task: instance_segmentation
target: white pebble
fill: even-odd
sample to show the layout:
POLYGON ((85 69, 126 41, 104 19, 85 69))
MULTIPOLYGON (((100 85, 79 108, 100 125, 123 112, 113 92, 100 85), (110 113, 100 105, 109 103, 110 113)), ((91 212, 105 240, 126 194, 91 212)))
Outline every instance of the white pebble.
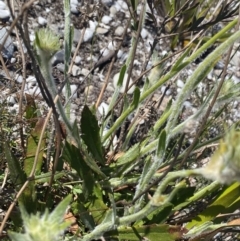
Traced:
POLYGON ((10 17, 10 14, 9 10, 6 10, 0 9, 0 19, 6 19, 10 17))
POLYGON ((101 23, 108 24, 109 24, 112 19, 112 17, 105 15, 103 16, 101 21, 103 22, 101 23))
POLYGON ((9 112, 13 114, 18 113, 19 107, 19 105, 18 104, 14 104, 13 106, 8 107, 9 112))
POLYGON ((12 63, 12 64, 16 62, 16 58, 11 58, 10 62, 12 63))
POLYGON ((22 83, 23 79, 24 78, 20 75, 19 75, 15 77, 15 81, 19 83, 22 83))
POLYGON ((102 49, 100 51, 102 57, 107 56, 110 52, 110 50, 106 48, 102 49))
POLYGON ((78 0, 70 0, 70 4, 73 5, 78 5, 78 0))
POLYGON ((7 103, 11 104, 15 104, 16 102, 15 97, 13 95, 9 95, 11 96, 8 96, 6 100, 7 100, 7 103))
POLYGON ((30 75, 26 80, 27 84, 29 82, 36 82, 36 78, 35 77, 30 75))
POLYGON ((123 54, 123 51, 120 49, 117 54, 117 58, 121 58, 123 54))
POLYGON ((30 41, 34 42, 33 41, 35 40, 35 35, 34 34, 30 34, 29 37, 30 41))
POLYGON ((115 16, 118 10, 117 9, 115 6, 111 6, 110 9, 110 16, 113 17, 115 16))
POLYGON ((144 27, 141 32, 141 36, 144 40, 148 35, 148 32, 144 27))
POLYGON ((91 40, 93 36, 94 32, 95 31, 90 28, 87 28, 85 32, 83 40, 85 41, 83 42, 87 42, 91 40))
POLYGON ((84 76, 87 76, 89 74, 89 70, 85 68, 82 68, 81 74, 84 76))
MULTIPOLYGON (((122 86, 121 86, 119 91, 121 92, 119 93, 124 93, 125 91, 126 86, 128 77, 128 76, 127 72, 124 76, 122 86)), ((118 86, 118 82, 120 74, 121 73, 118 73, 114 75, 113 80, 113 84, 116 89, 118 86)), ((131 94, 134 92, 135 86, 134 84, 128 91, 128 92, 126 93, 131 94)), ((131 78, 130 78, 129 82, 129 86, 132 85, 133 82, 131 78)))
POLYGON ((44 18, 40 16, 38 18, 38 23, 41 25, 46 25, 47 24, 47 20, 44 18))
POLYGON ((73 76, 77 76, 81 74, 81 70, 78 66, 74 65, 73 64, 72 70, 72 74, 73 76))
POLYGON ((5 10, 6 8, 6 4, 2 1, 0 1, 0 8, 1 10, 5 10))
POLYGON ((186 100, 183 104, 183 106, 187 108, 191 108, 192 106, 191 102, 187 101, 186 100))
POLYGON ((184 87, 184 82, 182 80, 178 79, 177 82, 177 87, 182 88, 184 87))
POLYGON ((117 45, 115 41, 110 41, 110 43, 108 45, 108 49, 111 50, 115 50, 115 48, 117 45))
POLYGON ((71 5, 70 9, 72 9, 70 11, 72 12, 70 13, 77 14, 79 13, 77 5, 71 5))
POLYGON ((98 109, 99 113, 103 116, 107 116, 106 115, 108 112, 109 105, 104 102, 103 102, 99 105, 98 109))
POLYGON ((75 64, 80 64, 81 60, 81 57, 80 56, 76 56, 75 60, 74 61, 75 64))
POLYGON ((95 30, 98 24, 97 22, 93 21, 90 20, 89 23, 89 27, 92 31, 96 31, 95 30))
POLYGON ((118 26, 115 31, 115 33, 114 31, 115 35, 119 36, 123 36, 122 35, 124 31, 124 27, 120 26, 118 26))

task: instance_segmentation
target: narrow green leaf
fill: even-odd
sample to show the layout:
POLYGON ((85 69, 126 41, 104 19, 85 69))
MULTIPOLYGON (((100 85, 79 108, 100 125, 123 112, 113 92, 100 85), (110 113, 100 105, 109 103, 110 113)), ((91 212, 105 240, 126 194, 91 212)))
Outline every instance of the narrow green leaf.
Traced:
POLYGON ((65 161, 69 163, 71 167, 72 168, 76 170, 79 176, 83 181, 83 192, 86 199, 93 191, 94 183, 95 182, 91 168, 86 164, 84 159, 79 149, 73 145, 69 144, 71 143, 66 142, 66 143, 63 150, 62 157, 65 161))
POLYGON ((105 164, 105 160, 100 137, 100 129, 96 118, 92 113, 87 106, 84 106, 83 113, 82 111, 81 126, 82 138, 87 146, 88 149, 92 156, 103 165, 105 164))
MULTIPOLYGON (((27 179, 26 173, 22 170, 19 162, 13 154, 11 153, 9 145, 7 141, 5 141, 4 144, 4 150, 6 157, 10 173, 10 177, 12 181, 15 185, 18 191, 21 187, 27 179)), ((28 213, 31 213, 36 211, 36 201, 35 203, 36 198, 35 194, 34 183, 30 182, 28 186, 27 186, 18 200, 19 204, 22 205, 26 209, 28 213)))
POLYGON ((124 77, 125 75, 126 69, 126 65, 127 64, 123 65, 120 71, 119 79, 117 84, 119 87, 122 86, 124 77))
POLYGON ((130 104, 134 106, 134 110, 135 109, 138 107, 140 96, 140 91, 138 87, 137 86, 134 90, 133 102, 130 104))
MULTIPOLYGON (((27 147, 26 156, 24 160, 24 170, 28 177, 30 175, 34 162, 35 157, 36 153, 36 150, 38 146, 39 140, 42 130, 44 124, 45 118, 39 118, 34 129, 32 130, 30 135, 28 138, 27 143, 27 147)), ((41 144, 41 146, 40 151, 38 155, 37 164, 35 172, 38 176, 41 172, 41 169, 43 161, 43 154, 44 152, 46 133, 45 136, 41 144)))
POLYGON ((7 159, 8 166, 10 173, 10 177, 12 181, 16 186, 16 187, 20 187, 18 186, 21 185, 25 182, 27 178, 25 173, 24 172, 21 168, 19 161, 16 158, 11 152, 8 141, 6 139, 3 144, 4 146, 4 150, 6 157, 6 161, 7 159))
POLYGON ((72 195, 69 195, 66 197, 61 201, 50 215, 49 220, 50 218, 53 223, 59 223, 60 220, 63 220, 64 215, 66 212, 67 208, 70 203, 72 199, 72 195))
POLYGON ((157 151, 157 157, 161 157, 164 152, 166 148, 166 131, 164 130, 162 130, 159 136, 157 151))
POLYGON ((173 71, 177 71, 177 72, 181 70, 184 65, 188 65, 183 61, 186 56, 188 56, 189 52, 190 52, 191 48, 187 48, 185 52, 178 58, 176 62, 173 66, 171 70, 173 71))

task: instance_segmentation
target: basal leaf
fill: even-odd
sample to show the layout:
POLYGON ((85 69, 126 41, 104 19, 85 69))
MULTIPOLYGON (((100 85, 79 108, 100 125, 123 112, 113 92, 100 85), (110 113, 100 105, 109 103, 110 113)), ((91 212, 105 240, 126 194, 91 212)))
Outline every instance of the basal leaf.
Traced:
POLYGON ((87 146, 88 149, 92 156, 104 166, 105 162, 100 136, 100 129, 96 118, 92 113, 87 106, 84 106, 83 113, 82 111, 81 126, 82 138, 87 146))
MULTIPOLYGON (((43 118, 39 118, 37 123, 36 123, 35 127, 31 132, 29 137, 28 138, 27 143, 27 147, 26 156, 24 160, 24 170, 28 177, 30 175, 34 162, 34 161, 36 154, 36 150, 38 146, 39 140, 41 134, 45 119, 43 118)), ((37 164, 35 172, 38 176, 41 172, 41 169, 43 160, 43 156, 45 144, 45 141, 46 133, 44 138, 42 142, 41 143, 40 151, 38 154, 37 164)))
POLYGON ((83 192, 86 199, 91 193, 92 195, 95 179, 94 181, 93 173, 90 167, 86 164, 84 159, 79 149, 75 146, 70 144, 71 143, 66 142, 66 143, 63 150, 62 157, 66 162, 70 164, 71 168, 75 169, 80 177, 83 181, 83 192))

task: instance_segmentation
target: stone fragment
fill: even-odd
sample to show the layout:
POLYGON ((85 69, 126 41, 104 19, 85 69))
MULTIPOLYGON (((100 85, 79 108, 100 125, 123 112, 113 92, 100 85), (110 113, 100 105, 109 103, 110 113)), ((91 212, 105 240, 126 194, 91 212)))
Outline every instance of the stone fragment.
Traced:
MULTIPOLYGON (((7 40, 5 42, 1 52, 4 58, 8 59, 10 60, 13 56, 14 50, 14 46, 11 38, 8 34, 7 40)), ((0 28, 0 44, 1 46, 8 33, 8 31, 5 27, 1 27, 3 28, 0 28)), ((1 17, 1 12, 0 15, 1 17)))

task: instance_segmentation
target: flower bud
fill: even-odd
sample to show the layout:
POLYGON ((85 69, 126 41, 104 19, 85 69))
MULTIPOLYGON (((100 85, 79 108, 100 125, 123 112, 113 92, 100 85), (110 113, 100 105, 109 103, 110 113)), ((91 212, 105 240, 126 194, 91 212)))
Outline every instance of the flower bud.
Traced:
POLYGON ((199 174, 200 174, 207 178, 214 180, 216 180, 221 183, 230 183, 236 181, 240 181, 240 132, 233 129, 225 136, 225 138, 224 139, 220 141, 219 147, 217 151, 214 153, 206 167, 199 169, 199 174))

